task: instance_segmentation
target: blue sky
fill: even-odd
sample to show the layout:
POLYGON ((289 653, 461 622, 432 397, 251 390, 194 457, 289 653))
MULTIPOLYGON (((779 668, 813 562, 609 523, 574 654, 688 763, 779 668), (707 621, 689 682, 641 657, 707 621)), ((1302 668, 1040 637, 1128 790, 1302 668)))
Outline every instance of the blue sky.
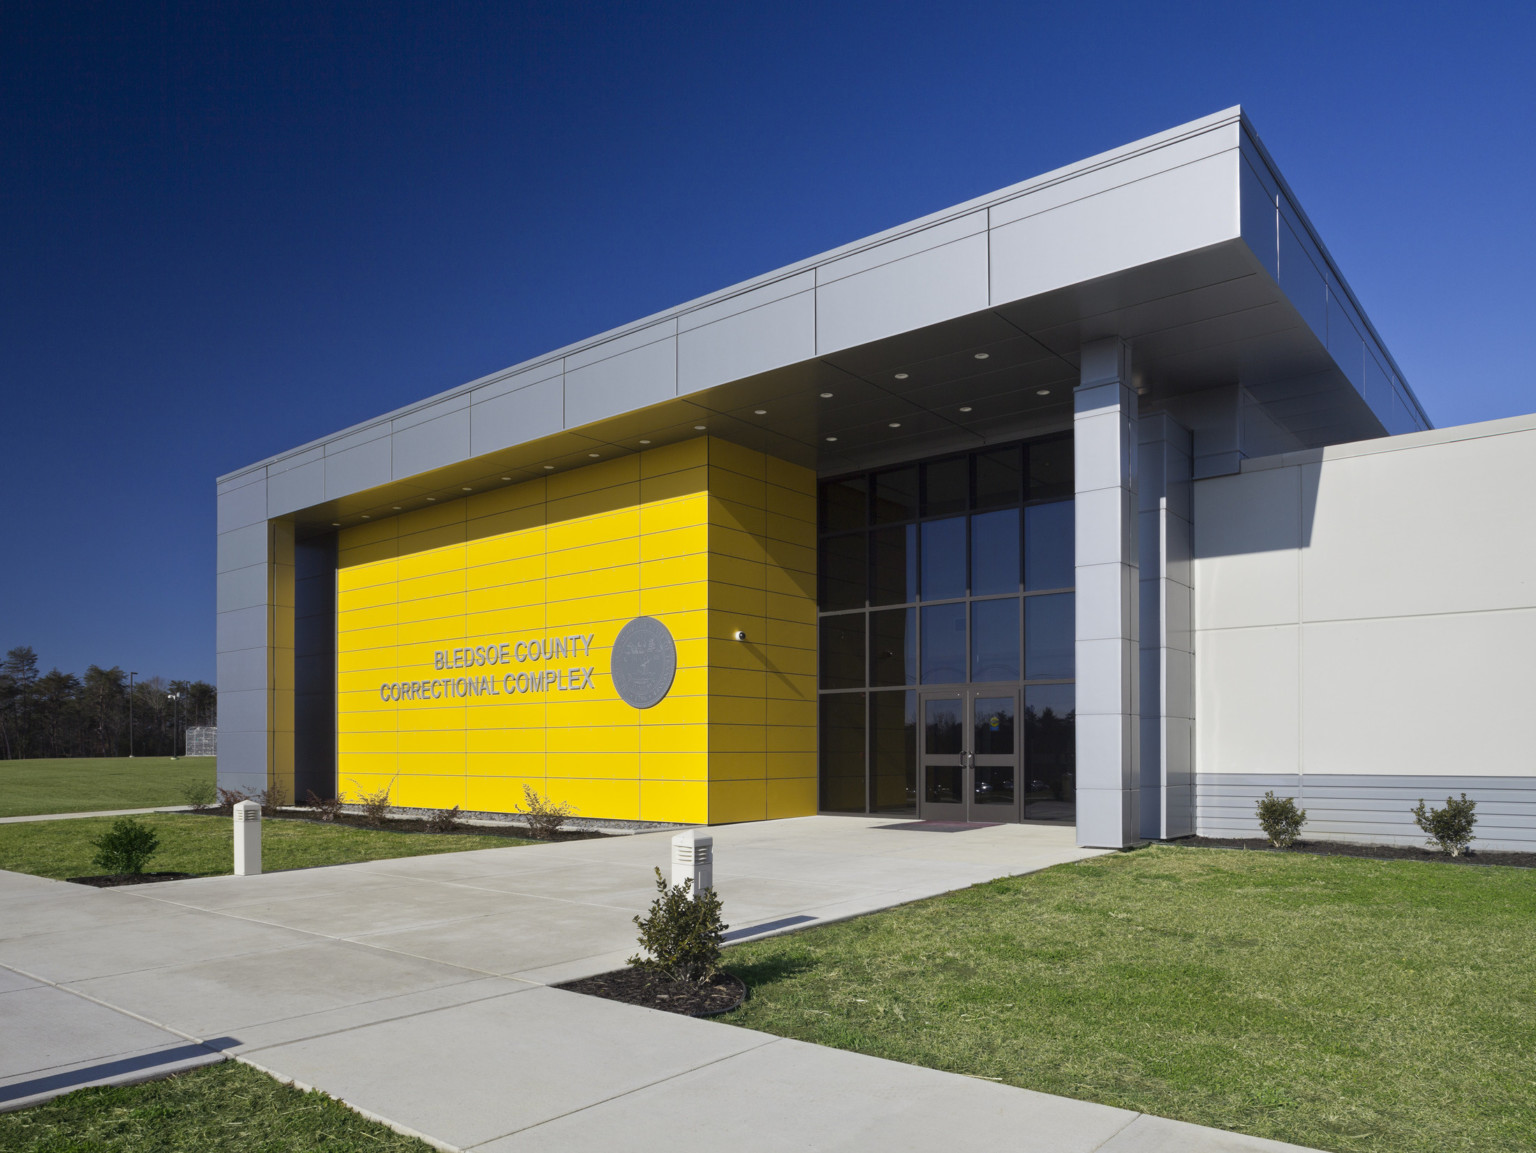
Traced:
POLYGON ((1517 4, 1404 5, 1328 4, 416 4, 88 4, 45 0, 6 5, 0 29, 0 476, 7 497, 0 546, 0 649, 31 643, 44 663, 79 672, 91 661, 170 676, 213 678, 214 476, 538 353, 861 236, 1233 104, 1243 104, 1436 425, 1536 411, 1526 340, 1536 309, 1532 275, 1536 16, 1517 4))

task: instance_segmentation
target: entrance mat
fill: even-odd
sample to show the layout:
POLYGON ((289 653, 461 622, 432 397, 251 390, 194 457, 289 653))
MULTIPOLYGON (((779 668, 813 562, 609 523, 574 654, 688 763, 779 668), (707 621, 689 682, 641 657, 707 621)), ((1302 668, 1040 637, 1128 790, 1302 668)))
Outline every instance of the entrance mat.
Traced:
POLYGON ((885 829, 951 833, 995 827, 1003 822, 979 822, 973 823, 930 820, 917 820, 876 826, 872 828, 885 829))

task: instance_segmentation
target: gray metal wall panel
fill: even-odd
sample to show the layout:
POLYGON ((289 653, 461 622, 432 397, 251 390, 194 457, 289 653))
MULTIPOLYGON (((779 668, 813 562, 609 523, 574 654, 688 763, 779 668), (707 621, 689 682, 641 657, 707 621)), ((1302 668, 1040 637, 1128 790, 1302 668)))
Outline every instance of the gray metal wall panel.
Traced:
MULTIPOLYGON (((253 689, 235 690, 220 690, 218 696, 218 716, 221 733, 267 733, 267 691, 265 686, 253 689)), ((245 771, 253 771, 250 766, 245 766, 245 771)), ((265 772, 264 762, 260 769, 265 772)), ((230 751, 226 745, 225 754, 230 751)))
POLYGON ((397 430, 392 436, 392 469, 394 479, 402 479, 443 467, 470 456, 470 414, 466 399, 466 405, 432 420, 413 424, 397 430))
POLYGON ((731 296, 685 313, 678 318, 678 329, 680 333, 750 311, 800 293, 813 290, 816 285, 816 271, 807 270, 731 296))
POLYGON ((959 240, 984 233, 989 225, 986 209, 974 212, 896 237, 845 257, 827 262, 816 269, 816 284, 823 287, 845 277, 861 273, 945 246, 959 240))
POLYGON ((268 481, 268 517, 278 517, 323 502, 326 498, 326 461, 322 458, 271 476, 268 481))
POLYGON ((267 671, 266 650, 262 648, 250 648, 218 653, 216 657, 217 686, 220 692, 263 689, 267 688, 267 671))
POLYGON ((1307 774, 1304 778, 1231 774, 1198 774, 1196 780, 1197 832, 1206 836, 1251 837, 1261 835, 1253 807, 1266 790, 1294 798, 1309 816, 1302 836, 1368 843, 1423 845, 1425 836, 1415 825, 1410 811, 1421 797, 1433 807, 1464 792, 1479 804, 1474 849, 1536 851, 1536 777, 1379 776, 1307 774))
POLYGON ((669 336, 664 339, 576 369, 568 369, 565 378, 565 427, 572 428, 674 398, 677 391, 677 337, 669 336))
POLYGON ((515 392, 541 382, 562 377, 564 369, 564 358, 556 358, 546 363, 520 372, 507 373, 486 382, 469 393, 471 403, 477 405, 508 393, 515 392))
POLYGON ((267 520, 267 483, 264 475, 247 484, 219 493, 217 497, 217 532, 221 534, 267 520))
POLYGON ((1242 235, 1244 240, 1259 259, 1272 278, 1279 281, 1278 226, 1278 210, 1274 194, 1267 188, 1264 180, 1245 156, 1240 169, 1239 191, 1242 235))
POLYGON ((678 393, 685 394, 814 357, 816 352, 816 295, 806 291, 681 333, 678 339, 678 393))
POLYGON ((326 499, 335 499, 387 483, 392 479, 392 439, 387 436, 381 439, 372 440, 338 452, 328 452, 326 459, 326 499))
POLYGON ((568 373, 626 353, 638 350, 674 336, 678 331, 676 318, 669 319, 636 329, 570 353, 565 359, 564 370, 568 373))
POLYGON ((817 352, 828 353, 987 308, 989 302, 987 237, 982 233, 817 287, 817 352))
POLYGON ((216 619, 216 652, 227 652, 253 648, 265 648, 267 641, 267 610, 265 605, 218 613, 216 619))
POLYGON ((218 535, 216 551, 216 573, 228 572, 259 564, 265 564, 267 556, 267 527, 264 521, 218 535))
POLYGON ((1326 345, 1327 337, 1327 291, 1324 277, 1308 253, 1308 249, 1283 211, 1279 229, 1279 283, 1289 299, 1307 322, 1318 339, 1326 345))
POLYGON ((406 429, 438 420, 453 413, 467 409, 472 402, 472 393, 459 393, 434 403, 428 404, 395 418, 391 422, 392 434, 397 434, 406 429))
POLYGON ((472 455, 481 455, 559 432, 564 426, 564 386, 560 375, 510 392, 495 395, 475 404, 471 410, 470 438, 472 455))
POLYGON ((217 573, 216 578, 216 612, 223 613, 264 605, 268 602, 268 567, 264 562, 241 569, 217 573))

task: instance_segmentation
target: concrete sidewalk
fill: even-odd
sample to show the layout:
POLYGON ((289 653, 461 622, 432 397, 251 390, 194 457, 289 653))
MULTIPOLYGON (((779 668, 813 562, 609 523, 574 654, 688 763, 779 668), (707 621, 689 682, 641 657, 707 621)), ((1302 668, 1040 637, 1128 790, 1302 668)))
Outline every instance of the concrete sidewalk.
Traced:
MULTIPOLYGON (((103 891, 0 872, 0 963, 14 971, 17 988, 0 995, 1 1037, 13 1036, 12 1017, 45 1036, 41 996, 89 1000, 100 1041, 96 1064, 189 1045, 231 1054, 300 1086, 320 1088, 366 1113, 448 1149, 833 1149, 964 1150, 1004 1146, 1018 1151, 1275 1151, 1291 1147, 559 991, 546 984, 614 968, 635 949, 632 917, 654 896, 650 869, 667 861, 667 835, 641 836, 489 850, 239 878, 222 876, 103 891)), ((1095 855, 1073 846, 1071 829, 1005 825, 944 834, 863 818, 806 818, 716 829, 716 883, 735 934, 747 937, 823 923, 991 879, 1095 855)), ((0 1066, 0 1088, 42 1080, 62 1059, 29 1050, 0 1066)))
POLYGON ((190 806, 182 805, 152 808, 140 808, 47 814, 40 814, 0 817, 0 824, 23 823, 109 816, 124 816, 170 812, 191 812, 190 806))

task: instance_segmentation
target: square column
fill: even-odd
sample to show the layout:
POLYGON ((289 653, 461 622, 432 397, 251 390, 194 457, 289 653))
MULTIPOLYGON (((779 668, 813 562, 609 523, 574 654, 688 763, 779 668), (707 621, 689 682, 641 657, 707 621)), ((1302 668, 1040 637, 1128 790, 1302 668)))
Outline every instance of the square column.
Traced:
POLYGON ((1082 846, 1119 848, 1140 839, 1140 728, 1138 600, 1139 590, 1137 455, 1138 401, 1130 379, 1129 351, 1121 340, 1111 339, 1082 345, 1080 382, 1074 392, 1076 641, 1077 841, 1082 846))
POLYGON ((1191 571, 1193 457, 1191 432, 1163 411, 1143 415, 1139 422, 1139 444, 1140 674, 1141 836, 1161 840, 1193 833, 1193 686, 1194 674, 1191 571))

